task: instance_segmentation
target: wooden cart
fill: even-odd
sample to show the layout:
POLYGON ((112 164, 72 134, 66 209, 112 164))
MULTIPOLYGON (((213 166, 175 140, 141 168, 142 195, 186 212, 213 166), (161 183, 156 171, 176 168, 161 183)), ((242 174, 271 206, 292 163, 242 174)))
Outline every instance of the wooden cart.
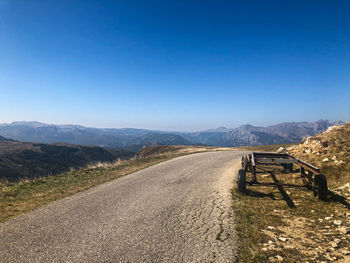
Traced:
MULTIPOLYGON (((238 178, 237 182, 239 191, 243 193, 246 191, 246 184, 253 185, 277 185, 278 183, 277 179, 272 171, 266 171, 266 167, 275 165, 283 167, 283 172, 287 174, 293 171, 294 165, 298 165, 303 184, 302 186, 314 191, 314 195, 319 197, 322 200, 326 199, 328 191, 327 181, 326 176, 322 174, 318 168, 306 162, 285 153, 275 153, 253 152, 251 154, 242 156, 242 169, 239 170, 238 178), (259 183, 257 175, 261 173, 270 173, 275 182, 273 183, 259 183), (248 182, 246 179, 246 173, 248 172, 252 173, 252 180, 248 182)), ((282 184, 286 186, 297 187, 299 185, 286 184, 282 184)))

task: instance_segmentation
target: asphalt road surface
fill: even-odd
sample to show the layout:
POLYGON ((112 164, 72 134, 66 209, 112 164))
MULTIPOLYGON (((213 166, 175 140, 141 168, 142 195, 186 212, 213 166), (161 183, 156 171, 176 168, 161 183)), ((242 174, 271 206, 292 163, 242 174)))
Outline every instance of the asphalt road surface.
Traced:
POLYGON ((177 158, 148 168, 53 203, 0 225, 0 262, 171 262, 236 262, 235 244, 236 238, 233 219, 232 200, 230 194, 240 163, 242 152, 233 151, 194 154, 177 158))

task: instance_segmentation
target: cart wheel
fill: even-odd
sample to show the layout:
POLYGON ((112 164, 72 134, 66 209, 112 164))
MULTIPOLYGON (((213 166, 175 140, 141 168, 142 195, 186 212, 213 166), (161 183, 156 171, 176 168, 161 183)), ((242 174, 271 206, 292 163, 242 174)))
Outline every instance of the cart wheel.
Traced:
POLYGON ((315 175, 314 180, 317 187, 319 199, 321 200, 325 200, 327 196, 328 189, 326 176, 322 174, 318 174, 320 175, 315 175))
POLYGON ((238 187, 238 191, 242 193, 244 193, 246 190, 246 170, 240 169, 242 170, 239 170, 237 183, 238 187))

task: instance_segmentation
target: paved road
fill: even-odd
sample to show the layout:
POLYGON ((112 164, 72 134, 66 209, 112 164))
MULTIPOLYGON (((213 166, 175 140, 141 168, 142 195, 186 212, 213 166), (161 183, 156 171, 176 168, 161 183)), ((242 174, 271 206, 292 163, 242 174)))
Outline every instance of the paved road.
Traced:
POLYGON ((235 262, 235 235, 230 194, 242 152, 211 152, 184 156, 151 167, 56 202, 0 225, 0 262, 6 262, 203 262, 235 262))

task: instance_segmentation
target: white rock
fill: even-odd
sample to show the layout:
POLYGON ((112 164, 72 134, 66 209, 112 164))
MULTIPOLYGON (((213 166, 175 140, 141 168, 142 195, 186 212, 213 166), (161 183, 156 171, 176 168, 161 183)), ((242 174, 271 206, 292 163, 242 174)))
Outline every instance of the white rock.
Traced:
POLYGON ((312 137, 307 137, 304 143, 304 144, 308 144, 310 142, 311 138, 312 137))
POLYGON ((340 226, 342 223, 342 221, 340 220, 335 220, 333 221, 334 225, 340 226))
POLYGON ((336 242, 332 241, 328 243, 332 246, 330 247, 333 247, 334 248, 338 246, 338 244, 336 242))
POLYGON ((350 233, 350 229, 349 229, 345 227, 338 227, 338 229, 337 229, 340 233, 345 234, 346 234, 350 233))
POLYGON ((270 257, 268 258, 269 262, 276 262, 276 259, 274 257, 270 257))
POLYGON ((345 163, 341 160, 339 161, 335 161, 335 164, 338 165, 345 163))
POLYGON ((339 239, 334 239, 334 241, 337 245, 341 243, 341 240, 339 239))
POLYGON ((284 249, 294 249, 295 247, 291 245, 283 245, 284 249))
POLYGON ((286 150, 286 148, 284 147, 280 147, 277 151, 277 153, 284 153, 286 150))
POLYGON ((328 127, 328 129, 323 133, 327 133, 333 130, 334 129, 336 129, 340 127, 340 125, 338 126, 332 126, 328 127))
POLYGON ((324 162, 328 162, 330 160, 327 158, 325 158, 321 161, 324 162))
POLYGON ((272 226, 267 226, 267 229, 272 230, 274 230, 276 228, 272 226))
POLYGON ((283 257, 282 257, 278 255, 277 254, 276 258, 278 262, 282 262, 283 261, 283 257))
POLYGON ((279 237, 279 240, 283 242, 284 242, 288 239, 284 237, 283 237, 279 237))
POLYGON ((342 190, 346 188, 349 188, 350 190, 350 183, 348 183, 340 187, 336 188, 336 190, 342 190))

